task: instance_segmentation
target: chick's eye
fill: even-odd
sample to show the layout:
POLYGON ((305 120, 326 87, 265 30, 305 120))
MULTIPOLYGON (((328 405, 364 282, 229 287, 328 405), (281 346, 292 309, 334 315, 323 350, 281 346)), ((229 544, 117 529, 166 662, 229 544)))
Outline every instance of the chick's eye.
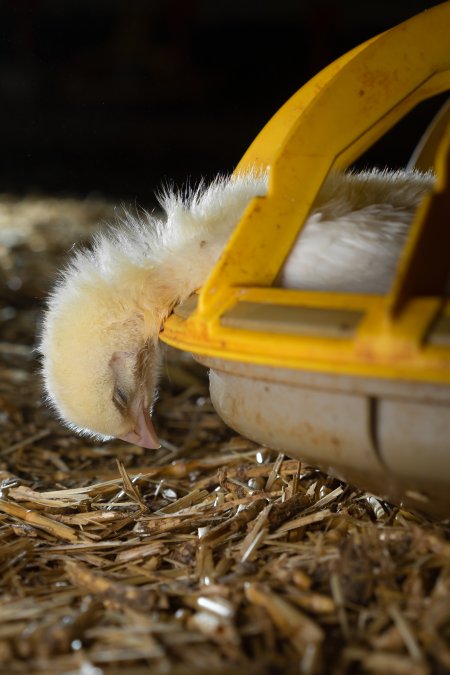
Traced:
POLYGON ((120 387, 116 387, 113 392, 112 401, 118 408, 122 410, 126 408, 128 404, 128 398, 125 392, 120 387))

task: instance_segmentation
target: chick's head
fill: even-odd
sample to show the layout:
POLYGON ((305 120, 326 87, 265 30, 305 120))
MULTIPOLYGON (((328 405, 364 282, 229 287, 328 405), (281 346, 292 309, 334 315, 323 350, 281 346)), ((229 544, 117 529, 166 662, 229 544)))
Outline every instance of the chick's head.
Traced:
POLYGON ((99 282, 94 285, 77 286, 72 289, 69 283, 59 287, 49 301, 49 307, 44 320, 40 349, 43 358, 42 369, 47 397, 64 422, 76 431, 106 440, 114 436, 150 448, 158 448, 159 444, 150 416, 159 369, 159 359, 157 336, 147 337, 143 315, 119 293, 113 293, 99 282))

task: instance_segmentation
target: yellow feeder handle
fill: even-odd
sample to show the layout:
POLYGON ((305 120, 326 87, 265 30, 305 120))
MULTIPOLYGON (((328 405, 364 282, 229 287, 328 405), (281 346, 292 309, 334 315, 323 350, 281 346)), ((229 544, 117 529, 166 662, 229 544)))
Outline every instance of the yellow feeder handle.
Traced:
POLYGON ((422 171, 427 171, 435 167, 437 153, 442 140, 446 132, 448 124, 450 123, 450 97, 435 116, 418 143, 407 165, 407 169, 418 169, 422 171))
POLYGON ((436 152, 435 167, 437 181, 434 191, 423 200, 417 212, 407 241, 401 256, 395 280, 388 298, 387 309, 392 316, 397 315, 410 297, 418 296, 444 296, 450 271, 450 119, 449 119, 436 152))
POLYGON ((325 178, 331 169, 343 170, 420 101, 450 88, 450 1, 422 13, 353 49, 307 83, 280 109, 258 135, 236 168, 236 173, 252 170, 269 170, 268 196, 253 199, 200 292, 197 308, 184 316, 176 313, 166 321, 162 341, 197 354, 242 362, 320 372, 450 384, 449 342, 450 301, 445 299, 445 285, 450 266, 450 229, 447 222, 450 209, 450 131, 443 120, 434 133, 434 147, 429 140, 428 162, 433 158, 438 178, 434 192, 420 204, 398 264, 396 278, 387 296, 307 291, 276 288, 272 285, 303 226, 325 178), (273 331, 267 320, 259 330, 230 324, 230 315, 241 307, 244 314, 250 304, 264 308, 296 307, 297 321, 309 321, 311 310, 338 329, 342 310, 360 318, 353 332, 335 339, 310 328, 300 334, 273 331))
POLYGON ((334 63, 298 91, 272 119, 255 140, 237 167, 236 172, 270 167, 268 196, 252 200, 229 241, 222 256, 200 293, 197 317, 205 321, 218 317, 230 301, 230 288, 238 286, 271 286, 302 227, 321 185, 332 167, 344 169, 421 100, 446 90, 450 85, 450 2, 446 2, 416 16, 360 46, 334 63))

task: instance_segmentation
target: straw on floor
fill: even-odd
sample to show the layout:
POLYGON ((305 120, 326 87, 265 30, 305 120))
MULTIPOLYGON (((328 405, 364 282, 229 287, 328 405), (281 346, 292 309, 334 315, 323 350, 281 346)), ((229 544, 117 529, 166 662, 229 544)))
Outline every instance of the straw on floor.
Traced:
POLYGON ((33 350, 43 297, 73 241, 84 241, 114 210, 104 201, 2 196, 0 200, 0 584, 0 672, 11 673, 122 673, 215 673, 384 673, 415 675, 450 673, 450 522, 432 522, 343 483, 312 468, 235 435, 216 415, 209 400, 206 374, 189 357, 167 350, 165 373, 155 419, 164 447, 156 452, 117 442, 102 445, 81 439, 64 429, 42 402, 38 365, 33 350))

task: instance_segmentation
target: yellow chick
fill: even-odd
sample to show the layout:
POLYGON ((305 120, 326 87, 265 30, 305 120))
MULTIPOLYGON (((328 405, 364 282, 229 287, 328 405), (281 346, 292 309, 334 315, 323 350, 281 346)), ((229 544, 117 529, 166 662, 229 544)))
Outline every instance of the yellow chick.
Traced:
MULTIPOLYGON (((48 301, 39 348, 42 355, 42 369, 47 398, 65 424, 77 432, 105 440, 115 437, 149 448, 160 446, 151 418, 159 370, 158 336, 165 319, 175 307, 203 284, 251 199, 267 193, 267 175, 248 173, 231 177, 219 177, 209 185, 185 193, 165 192, 160 201, 166 215, 165 220, 146 212, 141 219, 128 214, 120 224, 95 238, 92 249, 78 251, 61 275, 48 301)), ((284 287, 386 293, 394 274, 396 263, 414 212, 423 195, 433 187, 434 176, 413 171, 383 172, 375 171, 330 175, 321 190, 308 219, 279 276, 278 284, 284 287)))

